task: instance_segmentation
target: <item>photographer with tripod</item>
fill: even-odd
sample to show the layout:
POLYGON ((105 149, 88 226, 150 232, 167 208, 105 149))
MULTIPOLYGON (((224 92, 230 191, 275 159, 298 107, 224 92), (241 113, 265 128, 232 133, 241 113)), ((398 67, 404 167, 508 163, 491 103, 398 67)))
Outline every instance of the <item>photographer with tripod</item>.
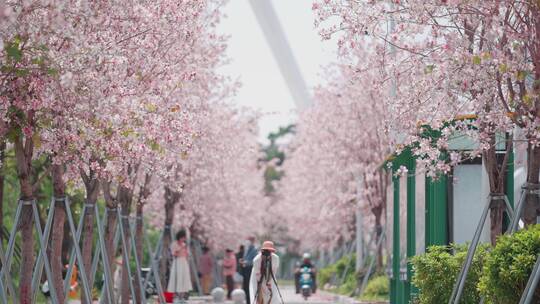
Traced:
POLYGON ((279 258, 275 253, 274 243, 270 241, 264 241, 261 251, 255 258, 253 262, 253 267, 250 279, 250 304, 284 304, 283 299, 280 292, 275 275, 279 266, 279 258))

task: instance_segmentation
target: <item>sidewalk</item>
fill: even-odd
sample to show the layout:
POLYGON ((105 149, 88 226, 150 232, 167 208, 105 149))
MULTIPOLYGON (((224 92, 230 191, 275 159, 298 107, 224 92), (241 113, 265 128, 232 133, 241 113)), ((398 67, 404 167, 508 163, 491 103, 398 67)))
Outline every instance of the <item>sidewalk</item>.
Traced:
MULTIPOLYGON (((386 304, 389 302, 361 302, 352 298, 320 290, 305 301, 301 295, 295 293, 293 286, 287 285, 283 285, 281 290, 285 304, 386 304)), ((202 304, 213 303, 211 296, 192 296, 188 302, 190 304, 202 304)), ((156 296, 155 298, 146 300, 148 304, 159 303, 156 296)), ((69 304, 79 304, 79 301, 70 301, 69 304)), ((226 301, 225 304, 232 304, 232 301, 226 301)))

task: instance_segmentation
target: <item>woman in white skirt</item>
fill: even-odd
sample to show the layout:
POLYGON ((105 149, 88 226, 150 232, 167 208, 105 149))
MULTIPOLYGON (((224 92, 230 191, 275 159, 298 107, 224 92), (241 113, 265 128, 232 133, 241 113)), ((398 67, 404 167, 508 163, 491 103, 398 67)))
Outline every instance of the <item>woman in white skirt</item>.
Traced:
POLYGON ((188 260, 188 250, 186 242, 186 230, 180 230, 176 235, 176 241, 171 246, 171 250, 173 257, 173 261, 171 266, 167 291, 176 294, 177 297, 181 299, 185 299, 187 295, 192 288, 190 270, 188 260))

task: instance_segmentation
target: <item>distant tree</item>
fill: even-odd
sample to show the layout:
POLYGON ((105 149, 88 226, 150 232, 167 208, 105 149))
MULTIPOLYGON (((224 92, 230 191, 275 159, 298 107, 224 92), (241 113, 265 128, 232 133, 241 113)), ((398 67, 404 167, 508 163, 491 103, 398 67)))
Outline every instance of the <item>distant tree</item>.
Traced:
POLYGON ((276 190, 273 183, 280 180, 283 174, 281 167, 286 157, 282 147, 279 147, 278 140, 295 133, 295 124, 291 124, 285 127, 279 127, 278 131, 270 133, 267 137, 270 141, 269 144, 263 147, 264 157, 263 161, 265 167, 264 171, 265 187, 265 193, 267 196, 273 194, 276 190))

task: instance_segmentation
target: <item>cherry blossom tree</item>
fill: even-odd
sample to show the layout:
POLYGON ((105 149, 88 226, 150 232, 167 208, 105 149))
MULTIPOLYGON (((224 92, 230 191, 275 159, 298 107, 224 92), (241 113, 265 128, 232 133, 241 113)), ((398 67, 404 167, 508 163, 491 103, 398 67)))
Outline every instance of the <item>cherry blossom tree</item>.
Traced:
MULTIPOLYGON (((21 200, 32 200, 34 196, 32 182, 42 178, 32 176, 31 160, 41 154, 50 156, 56 197, 64 197, 66 179, 78 182, 79 173, 86 189, 88 205, 95 205, 99 192, 99 179, 103 186, 105 200, 109 209, 122 205, 123 212, 129 213, 138 175, 146 176, 152 170, 167 171, 168 166, 158 165, 165 147, 174 147, 171 155, 188 150, 192 134, 189 124, 199 118, 186 103, 196 100, 203 105, 212 93, 214 98, 228 89, 218 90, 223 80, 212 71, 222 62, 224 39, 214 34, 214 26, 219 20, 220 1, 201 1, 177 2, 169 1, 123 2, 37 1, 8 1, 0 4, 0 43, 4 50, 0 56, 1 69, 1 137, 7 136, 14 143, 21 185, 21 200), (112 187, 116 189, 116 196, 111 194, 112 187)), ((22 304, 30 302, 29 286, 33 264, 32 219, 29 215, 30 209, 25 205, 23 212, 22 229, 24 238, 20 288, 22 304)), ((92 249, 93 216, 90 210, 85 217, 83 244, 84 263, 89 269, 92 249)), ((53 230, 53 253, 61 249, 64 213, 61 208, 56 211, 53 230)), ((62 303, 61 280, 61 254, 53 254, 54 285, 62 303)), ((112 241, 117 219, 112 212, 107 224, 107 244, 109 256, 112 262, 112 241)))
MULTIPOLYGON (((506 157, 501 162, 497 161, 495 150, 497 133, 511 133, 516 126, 524 129, 529 146, 528 183, 538 184, 538 169, 535 164, 540 161, 536 154, 536 121, 535 92, 537 40, 538 4, 533 2, 503 1, 474 2, 460 1, 318 1, 312 6, 317 15, 323 37, 339 36, 339 44, 344 54, 358 53, 367 61, 384 67, 388 77, 384 83, 391 83, 395 90, 395 96, 386 101, 393 116, 390 129, 403 135, 405 144, 416 143, 415 154, 428 165, 432 174, 437 171, 448 172, 451 166, 466 158, 481 155, 489 177, 490 192, 494 194, 504 193, 504 178, 507 170, 508 152, 512 151, 512 136, 508 137, 506 157), (449 158, 445 153, 449 138, 456 131, 465 132, 479 142, 478 147, 468 155, 451 154, 449 158), (418 122, 440 131, 441 137, 434 142, 422 137, 416 126, 418 122), (451 124, 444 123, 461 114, 475 114, 475 120, 451 124)), ((502 204, 491 207, 492 241, 502 232, 502 204)), ((536 215, 534 210, 526 212, 525 218, 531 218, 536 215)))
MULTIPOLYGON (((62 7, 51 5, 42 7, 37 3, 27 2, 23 3, 14 2, 1 5, 4 16, 2 20, 2 30, 0 40, 4 47, 0 58, 2 67, 2 134, 7 134, 8 139, 14 144, 21 191, 21 203, 35 200, 34 192, 42 177, 34 176, 32 165, 36 149, 46 150, 51 157, 56 157, 56 146, 40 147, 42 133, 48 132, 53 137, 53 142, 60 143, 67 132, 63 132, 65 125, 61 119, 70 110, 71 100, 62 98, 62 85, 65 77, 57 77, 58 65, 55 56, 66 48, 65 41, 59 33, 63 31, 69 32, 72 28, 71 24, 67 25, 60 16, 64 12, 62 7)), ((20 224, 23 240, 20 285, 21 303, 30 303, 30 290, 34 257, 32 206, 25 204, 22 207, 22 215, 20 224)), ((52 160, 53 183, 55 196, 64 197, 63 169, 56 160, 52 160)), ((58 227, 63 224, 64 213, 56 206, 57 215, 54 220, 54 230, 52 234, 52 248, 58 250, 62 238, 58 232, 58 227)), ((61 275, 61 254, 50 256, 56 285, 60 289, 61 275)), ((61 295, 59 300, 64 301, 61 295)))
POLYGON ((367 229, 377 229, 376 239, 381 237, 383 216, 386 205, 386 188, 388 177, 382 165, 385 159, 390 154, 391 139, 385 126, 388 112, 383 101, 385 96, 372 86, 379 80, 379 74, 374 72, 365 74, 357 73, 356 66, 348 64, 340 64, 332 67, 327 74, 332 75, 327 84, 315 90, 315 105, 303 114, 298 124, 298 130, 284 166, 285 175, 280 184, 280 206, 282 214, 288 214, 289 224, 306 247, 332 248, 338 241, 349 239, 354 235, 355 210, 360 207, 363 212, 369 212, 374 216, 365 223, 367 229))
POLYGON ((164 179, 166 211, 153 207, 162 204, 159 195, 151 200, 153 224, 159 226, 163 225, 188 228, 197 233, 196 237, 215 247, 221 244, 235 245, 245 234, 259 232, 261 211, 265 205, 262 197, 263 183, 257 161, 259 156, 253 117, 249 114, 236 110, 225 104, 216 103, 207 109, 207 116, 202 118, 200 126, 205 127, 197 130, 191 149, 180 158, 175 159, 177 168, 173 179, 164 179))

